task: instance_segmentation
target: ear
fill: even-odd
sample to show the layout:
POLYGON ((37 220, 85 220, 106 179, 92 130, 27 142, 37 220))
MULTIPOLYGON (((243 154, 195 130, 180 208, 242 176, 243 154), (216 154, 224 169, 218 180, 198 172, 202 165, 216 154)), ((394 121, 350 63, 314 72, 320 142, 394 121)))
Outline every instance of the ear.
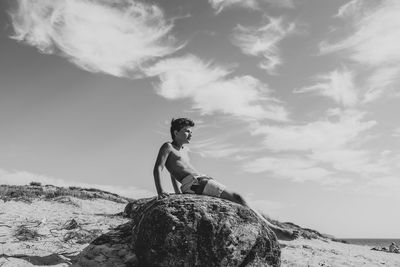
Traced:
POLYGON ((176 136, 178 132, 177 130, 174 130, 174 136, 176 136))

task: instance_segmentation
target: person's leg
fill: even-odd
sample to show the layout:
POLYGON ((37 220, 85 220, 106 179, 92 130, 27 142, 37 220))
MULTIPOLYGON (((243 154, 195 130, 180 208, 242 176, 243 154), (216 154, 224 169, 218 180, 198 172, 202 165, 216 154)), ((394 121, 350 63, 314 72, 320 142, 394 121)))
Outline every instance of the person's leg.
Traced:
POLYGON ((246 200, 245 202, 244 198, 239 195, 239 194, 225 190, 224 190, 219 197, 223 199, 225 199, 239 204, 244 206, 248 206, 246 200))
POLYGON ((254 209, 251 208, 240 194, 226 190, 225 186, 219 183, 212 179, 207 179, 203 180, 200 180, 200 184, 202 189, 200 194, 208 195, 210 196, 217 197, 231 201, 247 207, 251 209, 256 215, 266 223, 277 236, 279 239, 288 240, 293 240, 299 236, 299 232, 297 231, 292 232, 292 231, 284 229, 278 226, 273 224, 267 220, 259 213, 254 209))
POLYGON ((227 190, 225 190, 221 193, 220 198, 228 200, 250 208, 255 214, 267 224, 280 240, 292 240, 298 238, 300 232, 296 231, 292 231, 284 229, 278 226, 273 224, 270 222, 258 212, 254 209, 249 206, 242 196, 234 192, 231 192, 227 190))

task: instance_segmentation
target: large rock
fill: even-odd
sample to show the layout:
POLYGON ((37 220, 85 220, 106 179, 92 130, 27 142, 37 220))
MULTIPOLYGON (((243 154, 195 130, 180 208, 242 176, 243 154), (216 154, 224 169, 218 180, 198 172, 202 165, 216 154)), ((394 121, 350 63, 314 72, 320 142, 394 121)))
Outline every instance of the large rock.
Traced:
POLYGON ((134 220, 135 224, 133 231, 133 247, 141 265, 148 266, 280 266, 280 249, 275 235, 261 219, 250 209, 223 199, 193 195, 173 195, 161 200, 147 200, 140 203, 131 203, 125 208, 125 213, 134 220))
POLYGON ((86 267, 105 266, 139 266, 143 267, 160 266, 251 266, 280 266, 280 249, 274 234, 267 226, 252 210, 234 203, 220 199, 205 196, 189 195, 171 195, 170 197, 160 200, 153 198, 135 200, 127 205, 123 213, 132 220, 100 236, 96 239, 72 260, 74 266, 86 267))

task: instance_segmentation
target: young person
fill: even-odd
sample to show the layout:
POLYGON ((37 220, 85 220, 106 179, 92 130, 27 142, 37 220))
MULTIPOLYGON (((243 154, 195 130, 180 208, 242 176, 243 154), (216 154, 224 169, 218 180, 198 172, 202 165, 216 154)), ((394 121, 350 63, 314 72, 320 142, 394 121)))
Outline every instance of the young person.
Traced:
MULTIPOLYGON (((153 172, 155 184, 159 198, 163 198, 169 195, 163 190, 160 179, 162 170, 166 167, 171 176, 171 180, 175 193, 180 193, 206 195, 225 199, 246 206, 248 206, 245 200, 238 193, 227 190, 225 186, 216 181, 212 178, 199 172, 191 165, 184 145, 190 144, 192 136, 192 129, 195 125, 192 120, 186 118, 172 119, 170 131, 173 142, 167 142, 162 145, 159 151, 155 164, 153 172), (181 185, 179 188, 178 181, 181 185)), ((258 216, 265 221, 272 230, 282 239, 292 239, 297 238, 299 233, 297 231, 293 232, 283 229, 269 222, 257 212, 255 211, 258 216)))

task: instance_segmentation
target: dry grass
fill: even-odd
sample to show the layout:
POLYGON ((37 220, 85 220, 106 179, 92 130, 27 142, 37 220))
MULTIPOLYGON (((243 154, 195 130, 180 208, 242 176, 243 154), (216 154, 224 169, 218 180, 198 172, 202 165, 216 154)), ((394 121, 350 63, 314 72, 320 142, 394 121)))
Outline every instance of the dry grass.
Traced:
POLYGON ((91 242, 95 239, 100 235, 102 234, 102 231, 97 229, 87 230, 79 228, 73 231, 71 231, 67 232, 63 237, 63 242, 73 241, 78 244, 86 244, 91 242))
POLYGON ((36 240, 38 239, 43 236, 39 234, 36 229, 31 229, 26 226, 28 225, 24 225, 24 224, 17 227, 13 235, 16 238, 20 241, 23 241, 36 240))
POLYGON ((30 202, 35 199, 59 200, 57 198, 65 196, 69 196, 78 198, 83 199, 93 199, 98 198, 113 201, 119 203, 128 203, 131 199, 124 197, 122 197, 116 194, 97 189, 91 188, 69 187, 68 188, 49 185, 41 186, 40 183, 35 182, 31 182, 30 185, 25 185, 21 186, 15 185, 0 185, 0 199, 6 201, 14 200, 19 201, 30 202))
POLYGON ((58 196, 60 197, 56 197, 51 200, 59 203, 67 204, 75 207, 80 207, 80 205, 73 200, 72 197, 68 196, 58 196))

